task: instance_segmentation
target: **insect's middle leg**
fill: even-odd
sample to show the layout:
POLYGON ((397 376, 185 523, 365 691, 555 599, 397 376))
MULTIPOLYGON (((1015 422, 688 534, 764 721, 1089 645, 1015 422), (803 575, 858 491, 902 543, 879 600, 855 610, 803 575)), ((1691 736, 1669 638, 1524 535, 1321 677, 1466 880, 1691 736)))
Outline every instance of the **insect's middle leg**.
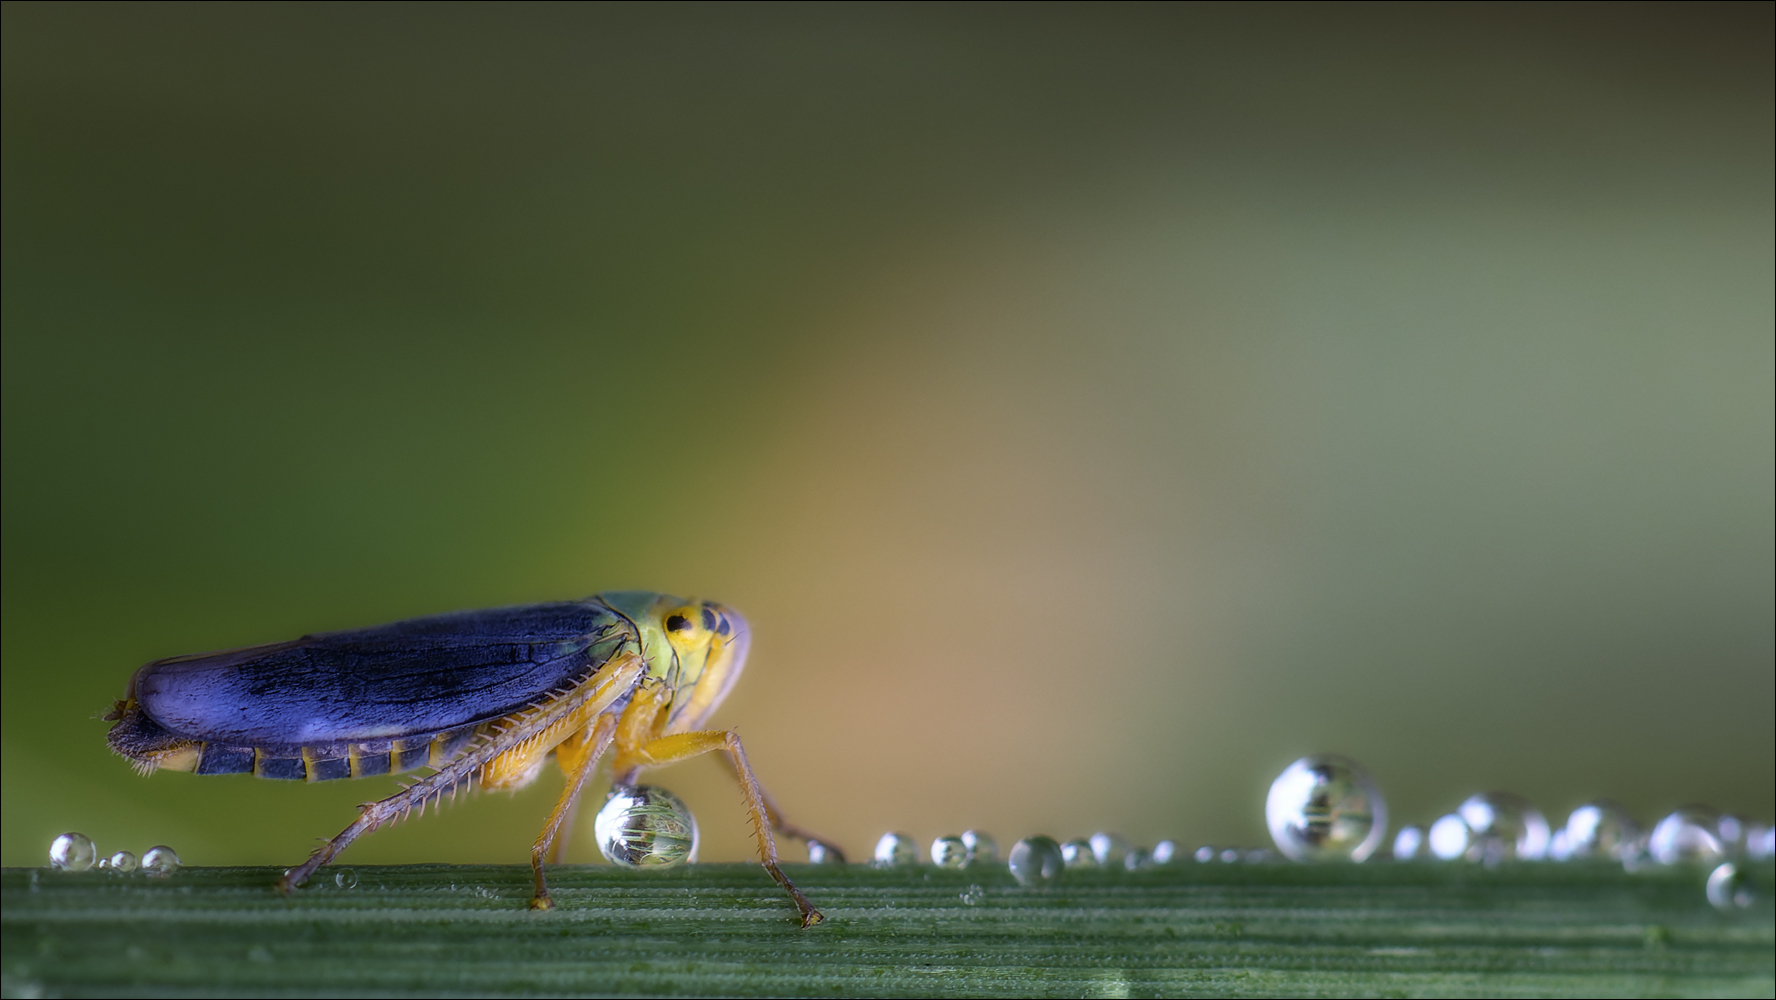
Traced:
POLYGON ((719 751, 726 751, 744 795, 757 838, 762 865, 778 884, 790 894, 800 912, 803 928, 823 921, 824 917, 780 869, 771 830, 773 826, 762 791, 748 761, 738 736, 730 731, 711 730, 670 735, 652 739, 640 748, 622 756, 650 765, 663 765, 719 751))
MULTIPOLYGON (((781 809, 765 787, 755 779, 772 832, 812 845, 817 843, 826 849, 838 863, 844 863, 846 859, 842 850, 831 840, 788 822, 781 809)), ((738 781, 742 781, 731 756, 722 756, 721 759, 731 775, 738 781)))
POLYGON ((531 859, 535 884, 535 893, 529 905, 533 910, 547 910, 553 906, 547 887, 544 866, 566 821, 576 809, 585 784, 596 768, 599 760, 612 743, 615 734, 617 719, 611 715, 600 715, 590 727, 586 737, 574 736, 557 748, 557 755, 568 772, 566 786, 549 819, 532 848, 531 859))

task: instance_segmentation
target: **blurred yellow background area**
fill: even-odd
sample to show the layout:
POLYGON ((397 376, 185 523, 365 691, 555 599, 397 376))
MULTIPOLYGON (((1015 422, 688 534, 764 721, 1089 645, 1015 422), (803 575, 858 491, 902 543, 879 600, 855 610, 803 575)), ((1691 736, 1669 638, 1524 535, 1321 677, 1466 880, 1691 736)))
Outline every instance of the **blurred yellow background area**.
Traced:
MULTIPOLYGON (((40 864, 55 833, 80 829, 107 851, 171 843, 189 864, 294 863, 394 779, 319 784, 134 772, 106 749, 101 714, 145 661, 438 612, 641 588, 720 599, 747 614, 756 636, 746 675, 720 713, 790 817, 864 856, 881 832, 1088 835, 1259 846, 1268 781, 1304 752, 1345 752, 1373 770, 1398 822, 1429 822, 1478 789, 1520 791, 1551 815, 1606 794, 1647 820, 1694 800, 1769 822, 1775 807, 1772 74, 1770 6, 1052 6, 6 5, 3 29, 3 665, 0 850, 5 865, 40 864)), ((561 786, 556 772, 522 792, 477 795, 354 845, 346 862, 521 861, 561 786)), ((706 861, 750 856, 744 809, 722 767, 703 759, 653 774, 697 811, 706 861)), ((584 821, 569 856, 598 859, 584 821)))

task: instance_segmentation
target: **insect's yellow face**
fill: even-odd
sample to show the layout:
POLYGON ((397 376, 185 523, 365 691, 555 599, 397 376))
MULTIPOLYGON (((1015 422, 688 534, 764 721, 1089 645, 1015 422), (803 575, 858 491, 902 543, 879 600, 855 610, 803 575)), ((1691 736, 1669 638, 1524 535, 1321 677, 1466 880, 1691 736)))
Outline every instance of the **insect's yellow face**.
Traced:
POLYGON ((644 613, 634 619, 642 632, 643 654, 648 664, 648 675, 663 682, 673 690, 672 706, 666 732, 682 732, 697 729, 723 700, 743 670, 750 642, 749 625, 739 613, 713 601, 686 601, 659 594, 644 613))

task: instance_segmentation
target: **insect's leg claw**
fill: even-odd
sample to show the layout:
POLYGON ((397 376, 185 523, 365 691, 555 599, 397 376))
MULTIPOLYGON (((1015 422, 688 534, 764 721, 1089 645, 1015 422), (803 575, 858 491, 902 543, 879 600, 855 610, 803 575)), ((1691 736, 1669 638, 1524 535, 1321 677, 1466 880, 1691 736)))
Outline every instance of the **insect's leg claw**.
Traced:
POLYGON ((529 909, 535 911, 546 911, 554 908, 554 903, 546 890, 540 892, 529 901, 529 909))
POLYGON ((824 921, 825 917, 820 911, 809 906, 802 914, 801 926, 805 929, 813 926, 824 921))

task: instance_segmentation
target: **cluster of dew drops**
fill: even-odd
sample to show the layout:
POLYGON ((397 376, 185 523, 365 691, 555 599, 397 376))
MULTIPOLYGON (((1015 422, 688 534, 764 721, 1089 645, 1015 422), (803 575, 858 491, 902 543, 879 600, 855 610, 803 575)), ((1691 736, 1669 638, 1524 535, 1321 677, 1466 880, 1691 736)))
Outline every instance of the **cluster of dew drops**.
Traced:
POLYGON ((58 835, 52 842, 49 852, 50 865, 54 870, 76 872, 99 870, 122 875, 138 873, 151 877, 164 877, 176 873, 181 867, 179 856, 170 846, 158 845, 150 848, 139 857, 130 850, 120 850, 101 858, 93 839, 77 831, 58 835))
MULTIPOLYGON (((1743 909, 1754 903, 1755 891, 1736 863, 1769 860, 1776 851, 1775 829, 1700 805, 1679 808, 1645 831, 1618 803, 1599 799, 1576 808, 1558 830, 1524 797, 1506 792, 1478 792, 1427 827, 1404 825, 1383 850, 1388 821, 1386 802, 1376 782, 1362 766, 1345 757, 1323 753, 1294 761, 1270 785, 1265 818, 1277 851, 1290 861, 1312 863, 1377 860, 1467 862, 1496 866, 1507 861, 1541 862, 1608 861, 1633 872, 1653 866, 1712 865, 1705 894, 1721 910, 1743 909)), ((1202 846, 1187 855, 1170 839, 1148 848, 1134 845, 1112 832, 1060 843, 1045 835, 1027 837, 1014 844, 1003 862, 1020 885, 1052 886, 1069 870, 1139 870, 1185 863, 1253 863, 1279 860, 1273 850, 1202 846)), ((665 868, 696 860, 699 835, 693 813, 669 790, 646 785, 613 787, 593 824, 599 848, 610 863, 627 868, 665 868)), ((139 859, 126 849, 100 860, 92 840, 72 831, 56 838, 49 851, 52 868, 68 871, 105 870, 165 877, 180 869, 179 857, 170 847, 154 846, 139 859)), ((996 840, 980 830, 936 838, 929 848, 930 863, 939 868, 960 869, 1000 864, 996 840)), ((873 864, 887 869, 919 865, 919 845, 905 833, 889 832, 876 843, 873 864)), ((810 863, 843 864, 844 856, 829 844, 809 843, 810 863)), ((978 903, 984 891, 971 885, 963 901, 978 903)))

